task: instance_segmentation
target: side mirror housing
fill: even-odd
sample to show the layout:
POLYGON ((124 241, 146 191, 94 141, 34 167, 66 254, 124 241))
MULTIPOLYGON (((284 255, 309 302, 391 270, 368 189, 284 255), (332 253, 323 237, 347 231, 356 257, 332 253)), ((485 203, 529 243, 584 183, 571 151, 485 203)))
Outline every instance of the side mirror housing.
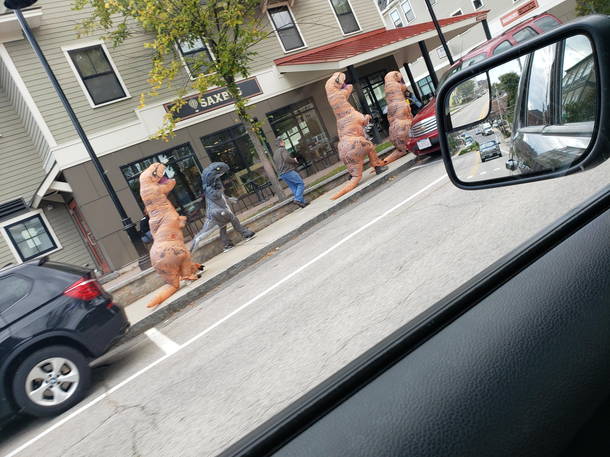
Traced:
POLYGON ((503 186, 559 177, 589 169, 600 164, 610 156, 610 39, 610 18, 602 15, 593 15, 577 19, 452 75, 438 91, 436 104, 437 122, 441 152, 449 177, 456 186, 463 189, 478 189, 503 186), (466 133, 479 143, 479 150, 466 148, 461 138, 466 133))

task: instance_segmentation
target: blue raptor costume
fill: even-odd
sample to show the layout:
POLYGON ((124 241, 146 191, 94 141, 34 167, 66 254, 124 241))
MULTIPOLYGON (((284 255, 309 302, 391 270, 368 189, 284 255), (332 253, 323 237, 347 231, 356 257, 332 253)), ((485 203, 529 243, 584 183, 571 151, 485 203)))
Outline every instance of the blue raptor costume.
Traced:
POLYGON ((224 251, 230 249, 234 246, 227 234, 226 226, 231 223, 234 229, 248 242, 256 233, 243 227, 242 227, 238 219, 232 211, 229 202, 236 203, 237 199, 233 197, 226 197, 223 192, 223 186, 220 177, 230 170, 229 166, 222 162, 214 162, 205 169, 202 174, 202 178, 206 202, 206 216, 204 225, 201 231, 196 235, 189 252, 194 252, 205 239, 212 234, 214 230, 219 229, 224 251))

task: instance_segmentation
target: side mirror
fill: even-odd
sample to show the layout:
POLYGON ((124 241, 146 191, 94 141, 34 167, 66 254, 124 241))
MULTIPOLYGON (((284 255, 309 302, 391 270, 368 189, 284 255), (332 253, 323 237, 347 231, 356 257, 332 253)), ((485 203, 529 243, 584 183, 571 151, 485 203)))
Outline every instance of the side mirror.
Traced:
POLYGON ((610 18, 602 15, 592 15, 572 21, 525 43, 459 72, 449 78, 438 92, 436 109, 441 151, 449 177, 456 186, 465 189, 488 188, 557 177, 585 170, 601 164, 610 154, 610 101, 607 95, 610 85, 610 18))

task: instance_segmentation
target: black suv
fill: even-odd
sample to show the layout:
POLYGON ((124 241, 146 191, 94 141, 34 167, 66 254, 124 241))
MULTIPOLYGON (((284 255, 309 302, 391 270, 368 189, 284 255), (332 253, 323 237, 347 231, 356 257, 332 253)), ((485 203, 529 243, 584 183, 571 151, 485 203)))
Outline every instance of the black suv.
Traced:
POLYGON ((103 290, 91 271, 80 267, 48 261, 44 259, 15 266, 9 265, 0 270, 0 420, 4 419, 21 409, 35 416, 46 416, 60 414, 79 402, 85 395, 90 377, 88 361, 102 355, 130 329, 123 309, 112 302, 112 296, 103 290))

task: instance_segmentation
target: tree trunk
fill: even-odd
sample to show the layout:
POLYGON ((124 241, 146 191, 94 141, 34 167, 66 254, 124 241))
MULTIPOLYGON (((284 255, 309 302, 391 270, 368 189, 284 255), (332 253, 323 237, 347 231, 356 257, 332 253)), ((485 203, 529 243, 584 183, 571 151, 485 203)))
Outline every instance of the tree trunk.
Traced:
POLYGON ((280 201, 284 201, 286 198, 281 185, 277 176, 276 171, 274 166, 266 154, 260 139, 257 134, 253 129, 251 122, 247 116, 243 116, 238 113, 238 115, 244 126, 252 142, 265 171, 266 174, 272 185, 273 190, 277 195, 280 201))

